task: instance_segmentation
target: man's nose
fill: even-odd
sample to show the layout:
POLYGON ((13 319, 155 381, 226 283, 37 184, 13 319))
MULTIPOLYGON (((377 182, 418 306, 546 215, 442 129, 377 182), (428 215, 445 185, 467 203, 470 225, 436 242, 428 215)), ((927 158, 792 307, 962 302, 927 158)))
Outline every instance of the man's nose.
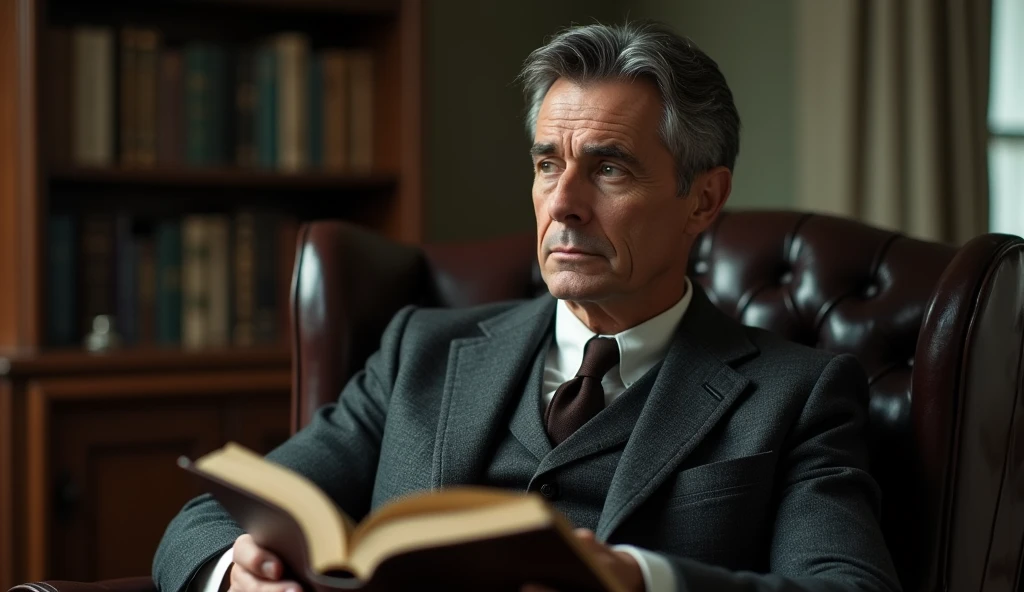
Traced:
POLYGON ((548 205, 551 219, 567 225, 584 225, 589 221, 591 214, 589 195, 585 177, 577 167, 569 166, 560 176, 557 184, 550 195, 548 205))

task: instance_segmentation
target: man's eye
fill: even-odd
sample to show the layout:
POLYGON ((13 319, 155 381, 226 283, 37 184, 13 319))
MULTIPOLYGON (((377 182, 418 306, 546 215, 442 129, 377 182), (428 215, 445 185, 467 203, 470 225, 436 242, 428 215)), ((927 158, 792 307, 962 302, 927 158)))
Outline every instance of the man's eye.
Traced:
POLYGON ((551 173, 555 171, 555 165, 549 161, 541 161, 537 166, 539 171, 543 173, 551 173))
POLYGON ((608 164, 601 164, 599 171, 601 176, 610 177, 620 177, 625 175, 625 171, 622 169, 616 166, 608 164))

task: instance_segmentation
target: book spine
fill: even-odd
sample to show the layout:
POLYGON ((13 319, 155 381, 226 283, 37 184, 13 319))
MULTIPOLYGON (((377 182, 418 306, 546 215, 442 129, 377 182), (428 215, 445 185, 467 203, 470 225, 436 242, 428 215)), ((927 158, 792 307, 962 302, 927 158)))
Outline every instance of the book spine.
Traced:
POLYGON ((176 50, 169 50, 161 53, 159 57, 159 90, 157 94, 157 156, 158 162, 164 165, 176 166, 182 163, 184 156, 184 119, 183 58, 181 52, 176 50))
POLYGON ((73 34, 73 93, 74 113, 73 158, 75 164, 89 166, 107 166, 113 162, 114 149, 114 121, 113 32, 107 28, 77 27, 73 34))
POLYGON ((207 47, 194 44, 185 48, 185 96, 186 162, 191 165, 200 166, 212 164, 209 158, 211 141, 209 136, 211 131, 210 95, 209 57, 207 47))
POLYGON ((48 313, 48 345, 58 347, 72 346, 76 343, 78 331, 75 312, 76 302, 76 267, 75 220, 73 216, 66 214, 55 214, 50 216, 48 223, 47 275, 48 313))
POLYGON ((235 218, 234 249, 234 323, 231 341, 237 346, 250 346, 255 342, 254 331, 254 322, 256 287, 255 267, 256 263, 255 218, 253 212, 239 212, 235 218))
POLYGON ((116 217, 115 230, 115 246, 116 274, 115 280, 117 295, 115 325, 124 345, 133 345, 137 343, 138 333, 138 285, 136 244, 132 226, 134 221, 128 214, 120 214, 116 217))
POLYGON ((307 113, 309 118, 308 129, 308 146, 307 150, 309 167, 319 169, 323 167, 324 159, 324 72, 323 55, 315 54, 309 60, 308 85, 309 83, 307 113))
POLYGON ((48 69, 47 75, 41 81, 44 86, 43 100, 45 111, 40 121, 45 140, 42 154, 49 154, 52 164, 62 167, 66 167, 72 164, 72 143, 75 105, 73 99, 72 32, 66 27, 49 27, 46 34, 46 50, 48 69))
POLYGON ((160 223, 156 230, 156 302, 157 342, 163 345, 180 345, 182 338, 182 258, 183 254, 182 237, 182 226, 179 220, 168 220, 160 223))
POLYGON ((80 266, 82 291, 81 335, 91 333, 94 318, 99 315, 112 315, 115 310, 115 301, 114 220, 112 216, 105 214, 89 214, 84 217, 81 236, 82 244, 81 252, 82 262, 80 266))
POLYGON ((343 50, 325 50, 323 54, 323 75, 324 79, 322 111, 324 154, 324 168, 334 171, 343 171, 348 169, 348 90, 347 57, 343 50))
POLYGON ((157 269, 154 237, 151 232, 136 237, 135 253, 138 282, 136 290, 138 297, 138 343, 148 345, 157 343, 156 311, 157 269))
POLYGON ((189 349, 201 348, 207 345, 209 300, 207 279, 209 274, 209 241, 207 221, 203 216, 187 216, 182 223, 182 241, 183 247, 182 270, 182 345, 189 349))
POLYGON ((278 332, 277 321, 278 276, 277 253, 278 238, 277 230, 278 226, 277 217, 267 212, 262 212, 255 218, 255 295, 254 331, 256 341, 260 343, 271 343, 275 341, 278 332))
POLYGON ((136 92, 136 137, 135 152, 136 164, 148 167, 154 166, 157 159, 157 98, 160 37, 157 31, 149 29, 136 30, 136 77, 137 81, 136 92))
POLYGON ((349 68, 350 85, 349 90, 350 115, 349 122, 350 137, 349 150, 351 171, 359 173, 369 173, 373 165, 373 134, 374 126, 373 95, 373 65, 372 54, 365 51, 355 51, 350 55, 349 68))
POLYGON ((262 47, 257 50, 256 67, 257 100, 256 107, 257 122, 256 127, 256 140, 259 165, 265 168, 277 168, 277 119, 277 57, 272 48, 262 47))
POLYGON ((228 156, 228 140, 233 126, 229 125, 233 120, 231 116, 233 109, 233 101, 228 92, 233 79, 233 72, 225 48, 218 46, 211 46, 208 51, 208 92, 206 113, 209 129, 207 133, 208 145, 207 162, 213 165, 223 165, 231 161, 228 156))
POLYGON ((257 113, 256 115, 257 93, 255 70, 255 55, 250 49, 244 49, 238 53, 236 65, 235 106, 235 162, 238 167, 248 168, 256 166, 258 161, 256 135, 257 113))
POLYGON ((276 318, 275 323, 277 340, 283 344, 287 344, 289 336, 288 329, 291 325, 291 287, 299 228, 299 222, 296 218, 286 216, 281 219, 277 227, 278 237, 277 242, 277 268, 274 274, 277 293, 276 298, 276 318))
POLYGON ((137 151, 136 144, 138 132, 137 128, 138 104, 138 64, 137 31, 131 27, 127 27, 121 30, 120 41, 120 57, 119 80, 120 93, 118 130, 119 134, 120 161, 122 165, 131 166, 137 164, 137 151))
POLYGON ((278 122, 278 168, 289 172, 303 170, 308 164, 308 117, 307 112, 308 98, 308 41, 304 34, 286 33, 278 36, 275 40, 275 47, 278 58, 278 95, 279 99, 278 122))
POLYGON ((208 217, 208 249, 209 256, 206 280, 209 305, 208 316, 207 345, 218 347, 227 346, 230 342, 230 296, 231 277, 230 272, 230 222, 226 216, 212 215, 208 217))

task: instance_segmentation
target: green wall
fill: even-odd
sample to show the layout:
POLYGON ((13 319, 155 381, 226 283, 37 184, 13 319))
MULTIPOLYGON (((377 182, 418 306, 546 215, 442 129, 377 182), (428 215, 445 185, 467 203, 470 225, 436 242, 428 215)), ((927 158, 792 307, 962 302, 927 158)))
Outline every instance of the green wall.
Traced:
POLYGON ((728 205, 735 208, 792 208, 796 202, 795 123, 795 0, 689 0, 670 2, 654 0, 637 0, 634 11, 637 17, 661 20, 680 33, 689 37, 719 64, 731 88, 742 122, 740 155, 736 166, 733 190, 728 205))
POLYGON ((523 126, 524 99, 515 78, 525 57, 557 29, 573 23, 618 22, 625 16, 663 20, 678 31, 691 37, 719 62, 733 90, 744 126, 731 207, 790 207, 794 184, 792 0, 686 0, 677 2, 590 0, 521 0, 517 1, 435 0, 425 4, 425 158, 426 240, 433 241, 469 239, 533 229, 533 215, 530 200, 531 171, 527 136, 523 126))

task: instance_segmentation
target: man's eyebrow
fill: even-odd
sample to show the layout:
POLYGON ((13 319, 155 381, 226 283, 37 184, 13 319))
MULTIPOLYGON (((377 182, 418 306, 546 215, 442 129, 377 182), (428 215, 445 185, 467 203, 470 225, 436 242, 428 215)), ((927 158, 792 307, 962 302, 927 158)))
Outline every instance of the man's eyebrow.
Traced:
POLYGON ((530 152, 531 156, 546 156, 551 155, 555 153, 555 147, 553 143, 536 143, 531 147, 530 152))
POLYGON ((593 156, 611 158, 617 159, 632 165, 640 165, 639 160, 629 151, 617 144, 609 145, 586 145, 583 149, 583 153, 589 156, 593 156))

